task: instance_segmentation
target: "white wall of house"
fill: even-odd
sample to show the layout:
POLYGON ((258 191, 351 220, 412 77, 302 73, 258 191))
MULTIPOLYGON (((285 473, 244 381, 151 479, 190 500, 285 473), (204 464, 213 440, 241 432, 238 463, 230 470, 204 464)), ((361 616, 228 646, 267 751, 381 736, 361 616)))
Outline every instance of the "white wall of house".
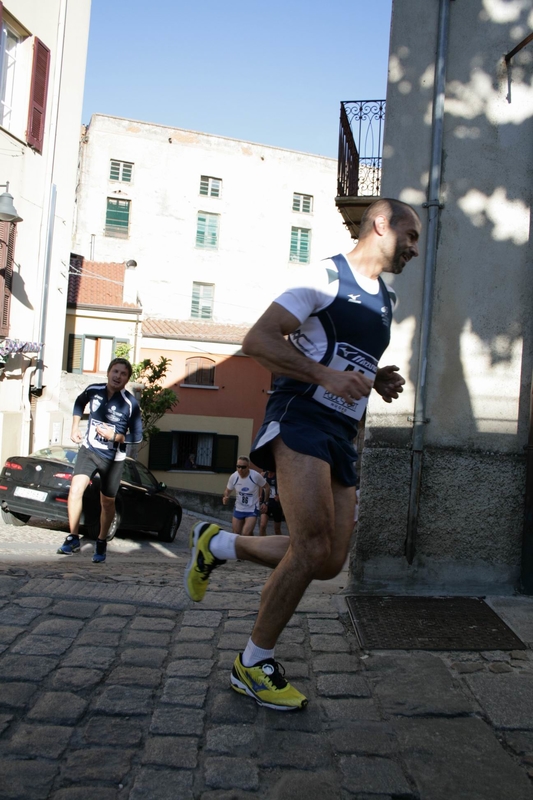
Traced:
MULTIPOLYGON (((432 330, 427 365, 428 406, 417 549, 414 563, 409 567, 403 555, 407 521, 413 405, 417 373, 426 239, 422 236, 419 259, 410 262, 403 275, 393 279, 400 301, 386 363, 396 363, 409 380, 404 395, 391 409, 375 397, 370 405, 367 446, 363 466, 361 519, 358 546, 357 580, 369 587, 376 581, 398 580, 404 587, 421 585, 478 588, 512 587, 519 571, 525 482, 523 448, 526 444, 533 349, 531 306, 533 291, 530 220, 532 196, 533 44, 514 57, 510 99, 504 56, 529 34, 533 17, 532 0, 514 4, 491 0, 473 0, 467 3, 449 2, 450 19, 443 147, 442 208, 438 235, 432 330)), ((416 206, 427 229, 427 188, 430 165, 433 83, 438 23, 439 0, 403 0, 394 7, 391 40, 383 170, 383 195, 399 198, 416 206)))
POLYGON ((29 0, 9 0, 3 4, 3 20, 20 38, 15 50, 13 91, 8 93, 13 110, 9 118, 4 117, 0 125, 0 184, 9 181, 16 208, 23 220, 18 226, 8 338, 26 341, 41 340, 41 303, 43 295, 50 229, 49 221, 52 186, 57 190, 56 214, 52 220, 53 243, 50 255, 49 292, 44 341, 44 390, 36 405, 33 438, 30 434, 30 415, 29 392, 36 360, 26 356, 14 356, 9 359, 0 384, 0 426, 5 427, 4 415, 17 436, 2 437, 1 459, 15 452, 23 453, 34 447, 42 447, 50 441, 58 407, 65 315, 69 257, 71 241, 79 136, 91 0, 50 0, 40 3, 29 0), (26 141, 33 53, 35 36, 51 51, 42 154, 31 148, 26 141))
POLYGON ((289 263, 291 227, 311 229, 311 260, 320 259, 352 248, 351 240, 334 205, 336 190, 336 161, 332 159, 202 133, 96 114, 82 140, 81 172, 78 191, 74 251, 98 261, 136 261, 139 295, 146 316, 187 319, 191 316, 192 282, 214 284, 214 319, 218 322, 253 322, 291 278, 305 273, 306 264, 289 263), (127 239, 105 235, 107 198, 131 201, 127 239), (220 215, 217 250, 202 249, 196 246, 197 216, 201 211, 220 215), (110 160, 132 163, 132 182, 110 181, 110 160), (200 176, 209 176, 222 180, 220 197, 200 195, 200 176), (294 192, 313 196, 312 213, 299 213, 292 210, 294 192))

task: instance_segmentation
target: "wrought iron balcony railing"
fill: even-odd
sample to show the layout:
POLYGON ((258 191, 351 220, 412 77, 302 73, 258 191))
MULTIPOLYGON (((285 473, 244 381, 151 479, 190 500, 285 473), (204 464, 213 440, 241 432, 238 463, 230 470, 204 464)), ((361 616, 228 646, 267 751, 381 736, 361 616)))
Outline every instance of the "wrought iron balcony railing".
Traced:
POLYGON ((338 170, 338 197, 370 196, 380 196, 383 140, 386 100, 369 100, 367 101, 341 101, 340 120, 338 170))

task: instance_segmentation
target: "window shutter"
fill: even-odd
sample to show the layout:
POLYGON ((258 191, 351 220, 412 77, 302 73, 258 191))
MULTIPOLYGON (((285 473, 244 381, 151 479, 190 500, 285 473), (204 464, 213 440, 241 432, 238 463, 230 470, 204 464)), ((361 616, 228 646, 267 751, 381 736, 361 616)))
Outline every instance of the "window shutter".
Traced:
POLYGON ((31 83, 28 125, 26 137, 28 144, 40 153, 42 153, 43 148, 45 117, 50 63, 50 50, 35 36, 34 45, 33 67, 31 83))
POLYGON ((149 469, 154 470, 169 470, 172 465, 172 452, 173 436, 172 432, 159 432, 151 437, 149 441, 149 469))
POLYGON ((67 361, 67 372, 74 373, 82 373, 83 369, 83 335, 70 334, 69 339, 67 361))
POLYGON ((238 454, 238 449, 239 437, 232 435, 217 435, 215 438, 215 446, 213 458, 213 467, 214 471, 224 473, 232 473, 235 469, 235 465, 238 454))
POLYGON ((16 224, 7 222, 0 222, 0 300, 1 304, 0 313, 0 335, 7 336, 9 332, 10 306, 12 287, 13 266, 16 232, 16 224))

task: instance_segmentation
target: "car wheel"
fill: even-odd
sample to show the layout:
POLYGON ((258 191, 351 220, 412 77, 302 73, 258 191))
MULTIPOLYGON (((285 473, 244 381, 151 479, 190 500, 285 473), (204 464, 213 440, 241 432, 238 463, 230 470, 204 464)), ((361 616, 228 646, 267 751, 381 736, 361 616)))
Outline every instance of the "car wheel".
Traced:
POLYGON ((1 514, 4 524, 10 525, 21 526, 26 524, 30 520, 30 515, 28 515, 12 512, 7 511, 2 508, 1 510, 1 514))
POLYGON ((107 535, 106 540, 110 541, 115 538, 116 534, 120 527, 122 515, 120 509, 116 508, 115 514, 107 535))
POLYGON ((169 517, 163 528, 158 533, 158 540, 164 542, 173 542, 176 536, 181 520, 181 510, 174 510, 169 517))

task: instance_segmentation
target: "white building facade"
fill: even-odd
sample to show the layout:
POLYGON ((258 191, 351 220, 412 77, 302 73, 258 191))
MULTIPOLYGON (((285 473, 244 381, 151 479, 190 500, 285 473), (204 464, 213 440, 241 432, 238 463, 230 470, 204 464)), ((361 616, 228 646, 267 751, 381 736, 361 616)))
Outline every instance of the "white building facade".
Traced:
POLYGON ((233 323, 253 322, 291 278, 304 274, 308 262, 351 249, 351 240, 335 208, 336 160, 192 131, 96 114, 82 138, 73 251, 95 262, 136 262, 137 291, 145 316, 172 319, 197 319, 233 323))
POLYGON ((2 311, 0 338, 1 371, 0 384, 0 431, 2 463, 8 455, 25 453, 61 439, 61 416, 58 412, 63 338, 79 138, 91 0, 47 0, 39 3, 32 0, 10 0, 0 5, 1 23, 0 54, 0 184, 7 184, 22 222, 0 222, 1 293, 2 311))

